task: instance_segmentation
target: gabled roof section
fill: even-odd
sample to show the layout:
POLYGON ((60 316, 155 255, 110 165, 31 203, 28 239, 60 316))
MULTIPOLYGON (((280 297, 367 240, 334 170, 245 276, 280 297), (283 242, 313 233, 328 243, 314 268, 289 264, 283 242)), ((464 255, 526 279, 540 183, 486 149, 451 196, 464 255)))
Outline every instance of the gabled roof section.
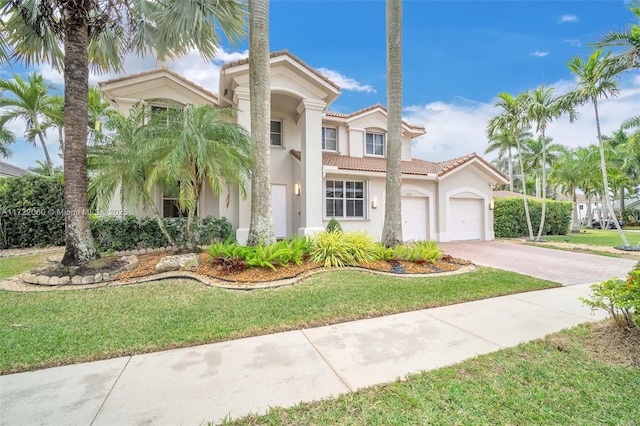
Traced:
POLYGON ((151 70, 135 74, 114 78, 103 82, 99 82, 98 85, 108 101, 113 103, 116 98, 121 97, 125 98, 130 96, 137 90, 151 89, 155 87, 164 86, 168 83, 181 90, 185 90, 205 103, 218 104, 218 96, 214 93, 179 74, 167 68, 163 68, 151 70))
MULTIPOLYGON (((402 161, 401 168, 402 174, 410 175, 435 176, 442 178, 467 164, 474 163, 478 163, 481 167, 486 168, 489 173, 498 177, 496 180, 506 183, 508 179, 494 168, 491 164, 487 162, 475 153, 443 162, 434 162, 418 159, 413 159, 410 161, 402 161)), ((322 162, 323 166, 331 166, 343 170, 366 171, 380 173, 385 173, 387 168, 387 162, 385 158, 369 157, 354 157, 324 152, 322 153, 322 162)), ((296 150, 291 150, 290 153, 296 159, 301 160, 301 152, 296 150)))
POLYGON ((2 161, 0 161, 0 177, 19 177, 25 175, 32 175, 36 174, 36 173, 2 161))
MULTIPOLYGON (((298 64, 329 84, 339 91, 341 89, 338 85, 315 69, 310 66, 304 62, 296 56, 290 53, 287 49, 270 53, 270 58, 272 59, 285 56, 296 62, 298 64)), ((238 66, 243 65, 249 65, 249 58, 247 57, 245 58, 226 63, 221 66, 221 69, 224 70, 238 66)))
MULTIPOLYGON (((272 93, 285 90, 292 89, 294 97, 301 98, 322 100, 327 105, 331 104, 340 94, 340 87, 328 78, 286 50, 271 53, 270 58, 272 93), (278 75, 284 75, 287 83, 283 85, 281 79, 279 88, 275 86, 278 75), (294 91, 294 86, 302 90, 294 91)), ((250 59, 249 57, 223 64, 221 68, 219 93, 222 95, 220 99, 222 104, 233 104, 236 88, 241 87, 248 91, 249 85, 249 65, 250 59)))
MULTIPOLYGON (((385 107, 379 103, 378 103, 354 112, 346 114, 332 111, 328 111, 326 114, 327 117, 332 117, 344 119, 348 122, 354 119, 356 119, 371 113, 380 112, 386 116, 388 115, 385 107)), ((402 120, 403 127, 411 136, 413 138, 420 136, 426 133, 426 130, 424 126, 414 125, 402 120)))

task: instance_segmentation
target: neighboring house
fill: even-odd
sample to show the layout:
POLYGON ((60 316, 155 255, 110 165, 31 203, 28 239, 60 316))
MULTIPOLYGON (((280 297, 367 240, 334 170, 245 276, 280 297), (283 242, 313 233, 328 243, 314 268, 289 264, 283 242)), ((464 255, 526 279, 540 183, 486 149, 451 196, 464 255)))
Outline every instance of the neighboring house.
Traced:
MULTIPOLYGON (((382 105, 376 105, 348 114, 329 111, 329 107, 340 94, 340 88, 326 77, 286 51, 271 54, 271 174, 273 210, 276 236, 282 238, 298 235, 309 235, 324 229, 331 218, 336 216, 344 230, 365 230, 379 241, 383 227, 385 190, 387 111, 382 105)), ((476 154, 436 163, 412 158, 412 140, 425 134, 425 128, 402 122, 402 217, 404 240, 493 240, 492 186, 507 183, 507 178, 476 154)), ((236 122, 250 130, 249 73, 248 58, 223 65, 220 72, 220 86, 217 95, 172 71, 161 69, 110 80, 99 84, 104 98, 119 111, 126 113, 139 99, 153 103, 164 97, 183 104, 210 104, 234 108, 236 122)), ((199 208, 200 214, 228 218, 234 227, 239 242, 246 243, 250 222, 250 197, 241 198, 236 187, 216 196, 206 187, 199 208)), ((156 191, 156 201, 167 216, 174 213, 173 200, 156 191)), ((128 205, 118 206, 120 197, 115 196, 111 207, 143 216, 147 213, 128 205)))
MULTIPOLYGON (((626 222, 635 224, 640 223, 640 198, 636 198, 634 199, 625 199, 624 207, 625 215, 626 216, 622 219, 626 222)), ((619 214, 620 202, 616 201, 614 204, 614 208, 617 214, 619 214)))
POLYGON ((15 166, 5 162, 0 161, 0 178, 5 177, 19 177, 25 175, 31 175, 35 174, 34 172, 15 166))

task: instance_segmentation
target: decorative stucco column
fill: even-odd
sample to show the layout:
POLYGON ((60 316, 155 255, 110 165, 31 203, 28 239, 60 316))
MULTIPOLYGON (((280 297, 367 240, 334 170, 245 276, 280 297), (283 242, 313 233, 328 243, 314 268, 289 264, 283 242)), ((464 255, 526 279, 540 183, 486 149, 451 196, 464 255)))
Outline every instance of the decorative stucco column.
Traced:
MULTIPOLYGON (((243 199, 241 194, 238 191, 238 227, 236 233, 236 239, 240 245, 245 245, 248 239, 249 230, 251 218, 251 180, 247 184, 247 197, 243 199)), ((240 87, 236 87, 234 94, 234 103, 237 108, 237 123, 250 132, 251 128, 250 93, 248 88, 240 87)))
POLYGON ((297 107, 297 111, 300 115, 301 137, 301 181, 301 226, 298 230, 298 235, 311 235, 323 230, 323 198, 322 153, 322 114, 326 106, 326 102, 315 100, 303 99, 297 107))

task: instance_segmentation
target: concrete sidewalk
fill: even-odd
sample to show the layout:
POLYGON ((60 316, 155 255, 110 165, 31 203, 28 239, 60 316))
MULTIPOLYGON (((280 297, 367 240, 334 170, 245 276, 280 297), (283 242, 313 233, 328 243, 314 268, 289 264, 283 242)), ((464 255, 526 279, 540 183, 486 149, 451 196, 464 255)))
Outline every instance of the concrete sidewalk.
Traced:
POLYGON ((31 372, 0 376, 0 425, 198 425, 210 421, 217 423, 227 416, 234 418, 251 413, 263 413, 271 406, 290 406, 302 401, 315 400, 394 380, 407 374, 449 365, 471 357, 518 344, 584 322, 604 318, 603 312, 594 316, 577 298, 589 295, 589 285, 572 286, 519 294, 377 318, 201 346, 48 369, 31 372))

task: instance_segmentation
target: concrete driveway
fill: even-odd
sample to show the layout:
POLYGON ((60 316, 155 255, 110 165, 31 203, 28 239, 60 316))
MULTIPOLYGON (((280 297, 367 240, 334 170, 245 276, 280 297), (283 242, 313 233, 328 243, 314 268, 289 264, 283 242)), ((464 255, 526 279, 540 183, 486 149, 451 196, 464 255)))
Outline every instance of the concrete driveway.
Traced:
POLYGON ((627 274, 635 265, 636 261, 589 254, 566 251, 498 241, 468 241, 466 242, 457 242, 439 243, 438 246, 447 254, 457 257, 467 259, 478 265, 487 266, 511 271, 560 283, 564 285, 590 284, 603 281, 615 276, 626 279, 627 274))

